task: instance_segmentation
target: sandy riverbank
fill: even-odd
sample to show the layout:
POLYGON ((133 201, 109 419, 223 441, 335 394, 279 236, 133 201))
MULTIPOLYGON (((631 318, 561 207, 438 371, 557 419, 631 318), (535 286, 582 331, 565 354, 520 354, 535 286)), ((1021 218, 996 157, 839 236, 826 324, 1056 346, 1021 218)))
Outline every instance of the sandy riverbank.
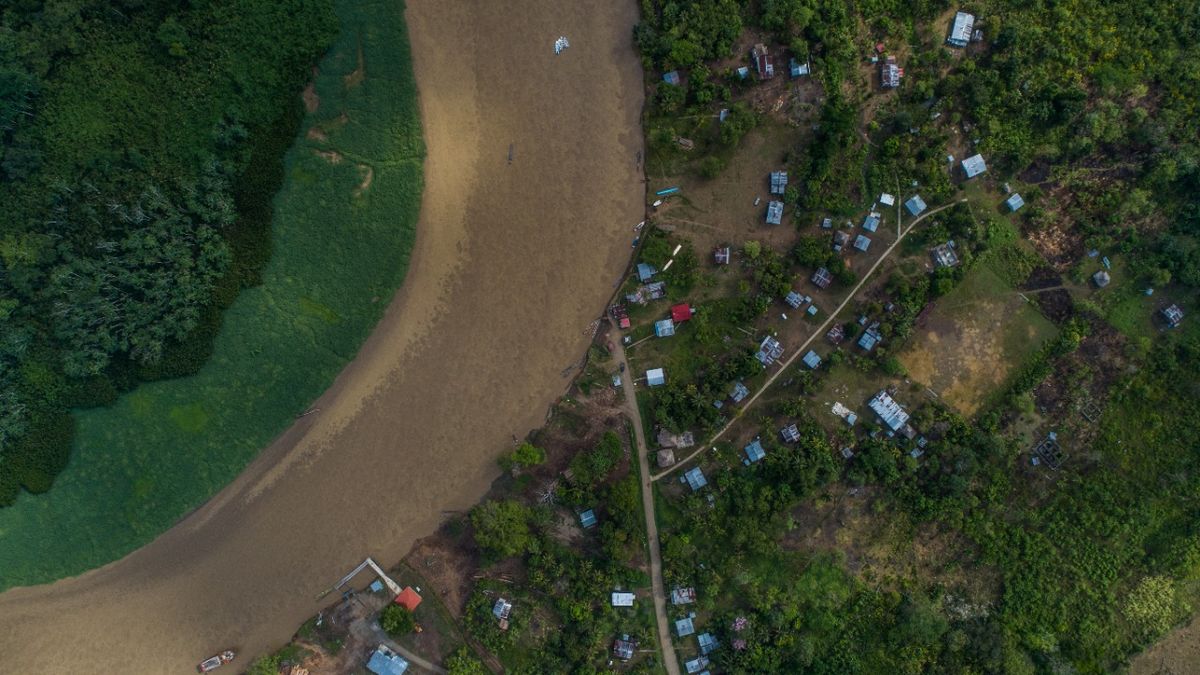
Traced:
POLYGON ((599 313, 627 259, 632 225, 642 218, 641 182, 634 158, 640 147, 641 71, 630 42, 635 3, 559 3, 543 0, 496 3, 411 0, 408 15, 428 150, 426 181, 418 237, 406 283, 356 360, 315 406, 321 410, 293 427, 215 499, 151 544, 112 565, 70 580, 0 594, 0 672, 45 673, 79 672, 181 673, 218 648, 234 645, 251 654, 285 641, 300 622, 318 608, 315 596, 366 554, 392 562, 438 523, 443 511, 469 508, 496 474, 493 458, 542 420, 550 402, 568 384, 562 373, 586 348, 584 329, 599 313), (560 33, 571 37, 571 49, 555 58, 551 44, 560 33))

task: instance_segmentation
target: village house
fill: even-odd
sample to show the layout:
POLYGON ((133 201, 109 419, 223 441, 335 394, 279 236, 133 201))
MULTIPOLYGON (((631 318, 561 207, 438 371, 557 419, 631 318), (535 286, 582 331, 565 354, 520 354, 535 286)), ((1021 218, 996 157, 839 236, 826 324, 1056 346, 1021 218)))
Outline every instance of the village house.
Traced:
POLYGON ((888 56, 881 66, 881 86, 884 88, 897 88, 904 73, 902 68, 897 65, 896 60, 894 56, 888 56))
POLYGON ((1182 310, 1178 305, 1173 304, 1161 310, 1161 315, 1169 328, 1175 329, 1181 324, 1184 314, 1182 310))
POLYGON ((623 592, 615 591, 611 593, 611 605, 614 607, 633 607, 635 599, 635 594, 628 592, 623 592))
POLYGON ((732 401, 735 403, 739 403, 749 395, 749 390, 740 380, 734 384, 731 394, 732 401))
POLYGON ((636 271, 640 282, 644 283, 649 281, 658 271, 652 266, 644 262, 642 263, 638 263, 636 267, 636 271))
POLYGON ((497 599, 492 612, 494 616, 498 621, 500 630, 507 630, 509 626, 509 620, 513 605, 502 597, 497 599))
POLYGON ((1097 288, 1103 288, 1110 284, 1111 278, 1109 273, 1105 270, 1101 270, 1092 275, 1092 280, 1097 288))
POLYGON ((798 427, 794 422, 782 428, 780 431, 782 439, 786 442, 794 443, 800 441, 800 435, 798 427))
POLYGON ((788 293, 784 300, 786 304, 795 309, 799 309, 804 303, 804 297, 799 293, 793 290, 788 293))
POLYGON ((669 431, 670 430, 659 428, 656 440, 658 445, 663 448, 675 448, 682 449, 690 447, 695 444, 693 432, 689 431, 676 434, 669 431))
POLYGON ((784 207, 783 202, 771 200, 768 204, 765 220, 767 224, 777 225, 781 224, 783 215, 784 207))
POLYGON ((723 247, 719 247, 714 250, 714 260, 716 265, 728 265, 730 261, 730 247, 727 246, 723 247))
POLYGON ((774 75, 774 65, 767 48, 764 44, 760 43, 754 46, 751 52, 752 59, 756 73, 759 79, 771 79, 774 75))
POLYGON ((828 269, 824 267, 819 267, 814 273, 811 278, 812 283, 821 289, 826 289, 832 284, 832 276, 828 269))
POLYGON ((849 242, 850 238, 848 233, 844 231, 839 231, 834 234, 832 247, 835 252, 841 252, 849 242))
POLYGON ((693 492, 699 490, 707 485, 707 480, 703 473, 699 467, 694 467, 685 473, 680 481, 687 483, 693 492))
POLYGON ((819 310, 815 304, 808 306, 806 314, 811 317, 815 317, 818 313, 819 310))
POLYGON ((744 464, 748 465, 762 460, 765 456, 765 451, 759 438, 756 438, 745 446, 744 450, 746 457, 744 464))
POLYGON ((755 356, 764 366, 769 366, 775 361, 782 356, 784 350, 781 344, 772 336, 767 336, 760 345, 760 349, 755 356))
POLYGON ((915 435, 915 431, 908 424, 909 415, 885 390, 881 390, 869 401, 868 405, 880 418, 884 425, 892 431, 910 438, 915 435))
POLYGON ((867 231, 872 233, 876 232, 881 221, 879 213, 871 212, 863 219, 862 228, 867 231))
POLYGON ((655 335, 660 338, 674 335, 675 331, 674 323, 670 318, 664 319, 655 322, 654 327, 655 335))
POLYGON ((656 282, 638 287, 634 293, 626 295, 627 302, 638 304, 645 304, 650 301, 659 299, 665 296, 665 282, 656 282))
POLYGON ((667 468, 674 465, 676 461, 673 450, 669 449, 661 449, 656 454, 656 462, 659 468, 667 468))
POLYGON ((947 41, 949 45, 961 48, 966 46, 971 41, 975 19, 974 15, 960 11, 956 13, 947 41))
POLYGON ((589 529, 597 524, 597 519, 593 509, 588 509, 579 514, 580 524, 585 529, 589 529))
POLYGON ((973 178, 986 172, 987 168, 984 159, 981 154, 977 154, 962 160, 962 166, 967 179, 973 178))
POLYGON ((867 252, 871 243, 871 239, 859 233, 854 242, 854 248, 863 252, 867 252))
POLYGON ((671 319, 677 324, 685 322, 691 319, 694 312, 688 303, 680 303, 671 307, 671 319))
POLYGON ((665 373, 663 368, 658 368, 654 369, 646 370, 646 377, 648 386, 652 387, 657 386, 661 386, 665 384, 665 373))
POLYGON ((630 635, 626 634, 620 638, 616 639, 613 646, 613 656, 623 661, 628 661, 633 657, 637 647, 637 642, 630 639, 630 635))
POLYGON ((895 205, 896 197, 888 193, 882 193, 878 200, 880 204, 890 207, 895 205))
POLYGON ((915 195, 905 202, 905 207, 912 216, 917 216, 927 208, 926 204, 919 195, 915 195))
POLYGON ((699 635, 698 640, 699 648, 702 655, 707 655, 719 647, 719 643, 715 637, 709 633, 706 632, 699 635))
POLYGON ((878 322, 876 322, 866 329, 857 342, 858 346, 868 352, 872 351, 876 345, 883 341, 878 329, 878 322))
POLYGON ((823 229, 832 229, 832 218, 826 217, 821 220, 820 227, 823 229))
POLYGON ((775 195, 784 195, 788 184, 788 173, 785 171, 776 171, 770 173, 770 194, 775 195))
POLYGON ((940 268, 945 268, 952 267, 960 263, 955 250, 955 246, 953 241, 948 241, 931 249, 931 254, 936 266, 940 268))
POLYGON ((691 604, 696 601, 696 592, 694 587, 675 587, 671 593, 671 600, 673 605, 682 605, 691 604))
POLYGON ((677 636, 680 638, 695 634, 695 630, 693 616, 688 616, 675 621, 675 627, 677 636))
POLYGON ((791 58, 789 62, 789 72, 791 77, 794 78, 811 74, 811 67, 808 61, 802 63, 795 58, 791 58))
POLYGON ((709 664, 710 662, 707 656, 700 656, 696 658, 685 662, 685 670, 689 675, 699 673, 705 669, 709 664))
POLYGON ((802 359, 805 365, 812 369, 816 369, 821 364, 821 359, 815 351, 809 350, 802 359))
POLYGON ((1009 212, 1014 212, 1020 209, 1025 203, 1023 199, 1019 193, 1013 193, 1004 203, 1009 212))
POLYGON ((371 655, 366 665, 367 670, 376 675, 403 675, 409 667, 408 661, 383 644, 379 644, 376 649, 371 655))
POLYGON ((845 339, 845 327, 841 324, 835 324, 826 334, 826 338, 831 344, 838 345, 845 339))
POLYGON ((394 599, 394 603, 403 607, 410 612, 415 612, 417 608, 422 602, 422 598, 415 589, 410 586, 406 586, 394 599))

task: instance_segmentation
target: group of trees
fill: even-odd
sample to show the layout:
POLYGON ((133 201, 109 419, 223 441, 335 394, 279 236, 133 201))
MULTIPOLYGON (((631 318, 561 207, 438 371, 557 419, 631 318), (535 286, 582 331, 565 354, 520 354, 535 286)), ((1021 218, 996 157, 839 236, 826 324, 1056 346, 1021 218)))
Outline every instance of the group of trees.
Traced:
POLYGON ((74 426, 68 408, 104 404, 139 381, 194 372, 205 359, 225 308, 243 287, 257 283, 258 271, 269 256, 270 202, 282 179, 282 154, 294 137, 300 114, 297 94, 314 60, 330 42, 337 27, 330 0, 238 0, 227 3, 180 3, 168 0, 67 0, 55 3, 15 2, 0 8, 0 258, 0 464, 0 507, 13 503, 21 487, 36 493, 47 490, 68 459, 74 426))

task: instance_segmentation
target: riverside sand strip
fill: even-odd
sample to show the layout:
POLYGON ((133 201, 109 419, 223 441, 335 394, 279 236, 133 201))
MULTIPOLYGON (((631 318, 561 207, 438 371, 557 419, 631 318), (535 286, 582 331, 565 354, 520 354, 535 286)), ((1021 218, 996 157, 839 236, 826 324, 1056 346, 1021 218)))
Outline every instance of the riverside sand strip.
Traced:
POLYGON ((384 562, 399 559, 415 539, 433 529, 446 511, 471 507, 498 472, 494 459, 510 442, 542 422, 547 407, 567 384, 560 371, 587 349, 583 330, 601 311, 628 258, 628 225, 641 219, 643 189, 634 156, 640 151, 641 67, 630 43, 636 3, 565 3, 541 0, 496 3, 412 0, 407 12, 427 144, 426 183, 417 241, 404 285, 358 356, 309 414, 267 449, 232 485, 151 544, 104 568, 49 585, 9 591, 0 596, 0 671, 26 674, 76 672, 181 673, 218 648, 235 647, 248 657, 286 641, 296 626, 319 608, 316 595, 368 554, 384 562), (558 35, 570 35, 571 48, 556 58, 551 46, 558 35), (508 145, 521 149, 508 164, 508 145))

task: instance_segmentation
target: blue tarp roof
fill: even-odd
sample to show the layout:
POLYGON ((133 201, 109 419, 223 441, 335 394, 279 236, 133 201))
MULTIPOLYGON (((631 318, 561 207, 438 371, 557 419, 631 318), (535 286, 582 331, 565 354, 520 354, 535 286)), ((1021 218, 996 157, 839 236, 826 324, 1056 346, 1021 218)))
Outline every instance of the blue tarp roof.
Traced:
POLYGON ((381 644, 372 655, 366 666, 368 670, 377 675, 402 675, 407 670, 409 663, 402 657, 388 649, 381 644))
POLYGON ((919 195, 915 195, 904 203, 906 208, 913 216, 918 215, 926 209, 926 204, 919 195))
POLYGON ((675 326, 673 320, 668 318, 655 322, 655 332, 656 336, 661 337, 672 336, 675 332, 675 326))

